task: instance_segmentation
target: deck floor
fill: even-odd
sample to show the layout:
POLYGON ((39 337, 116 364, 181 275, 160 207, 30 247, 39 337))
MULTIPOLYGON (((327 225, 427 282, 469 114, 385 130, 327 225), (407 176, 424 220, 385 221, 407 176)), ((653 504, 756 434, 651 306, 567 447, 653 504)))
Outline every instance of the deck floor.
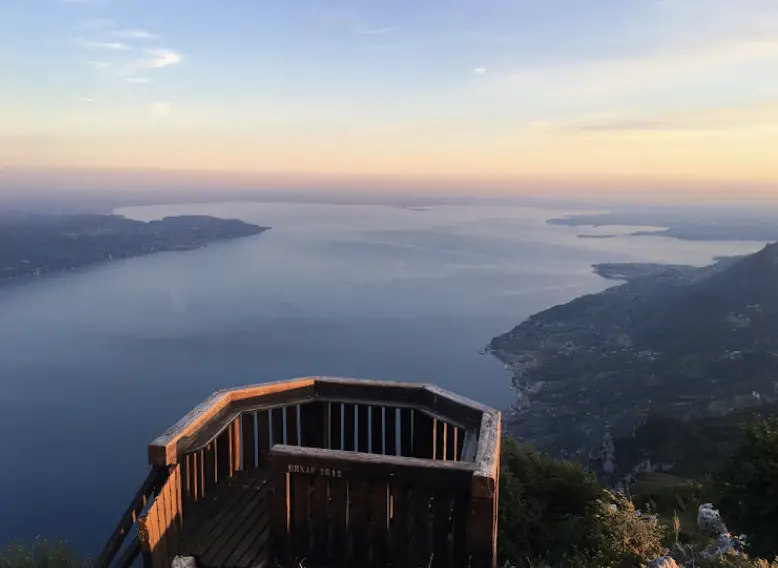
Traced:
POLYGON ((270 494, 267 482, 267 473, 263 470, 251 470, 238 473, 235 477, 224 480, 217 485, 212 494, 193 504, 187 513, 183 533, 181 555, 195 557, 199 568, 268 568, 270 494))

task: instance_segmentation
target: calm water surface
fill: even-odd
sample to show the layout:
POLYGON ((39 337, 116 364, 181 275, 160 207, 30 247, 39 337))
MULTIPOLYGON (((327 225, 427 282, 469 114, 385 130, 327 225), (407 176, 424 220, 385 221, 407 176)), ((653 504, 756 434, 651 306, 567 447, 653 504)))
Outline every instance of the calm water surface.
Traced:
MULTIPOLYGON (((147 472, 145 445, 216 388, 315 374, 433 382, 498 408, 510 405, 509 375, 496 360, 476 354, 479 348, 532 313, 613 284, 591 273, 592 262, 641 261, 706 264, 715 256, 754 251, 764 243, 693 243, 658 237, 576 238, 592 229, 547 226, 544 220, 561 212, 521 208, 460 206, 410 210, 391 207, 223 203, 121 209, 120 213, 142 221, 177 214, 203 214, 240 219, 274 227, 269 233, 189 252, 169 253, 115 262, 0 290, 0 433, 4 442, 0 471, 0 538, 46 536, 68 539, 86 553, 96 553, 147 472)), ((626 233, 624 228, 604 227, 601 234, 626 233)))

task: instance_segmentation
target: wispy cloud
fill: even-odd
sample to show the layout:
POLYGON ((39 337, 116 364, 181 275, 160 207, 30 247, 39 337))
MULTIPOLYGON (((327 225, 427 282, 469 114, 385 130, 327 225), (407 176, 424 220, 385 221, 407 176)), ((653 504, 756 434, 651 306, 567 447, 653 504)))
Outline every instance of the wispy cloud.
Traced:
POLYGON ((172 102, 164 102, 160 101, 152 104, 151 111, 152 115, 159 118, 163 118, 169 116, 172 105, 172 102))
POLYGON ((673 112, 609 113, 584 115, 573 119, 558 121, 534 121, 527 126, 533 131, 545 131, 593 133, 646 132, 738 131, 760 129, 778 129, 778 100, 747 105, 720 108, 688 109, 673 112))
POLYGON ((111 36, 121 39, 129 39, 127 40, 136 39, 142 40, 149 39, 157 39, 159 36, 156 35, 144 30, 138 29, 125 29, 123 30, 116 30, 111 32, 111 36))
POLYGON ((131 49, 131 47, 125 43, 120 42, 98 41, 79 39, 74 40, 76 44, 82 47, 90 49, 99 49, 115 51, 126 51, 131 49))
POLYGON ((88 61, 87 63, 94 69, 99 71, 104 70, 111 68, 113 64, 111 62, 103 61, 88 61))
POLYGON ((88 97, 79 97, 76 99, 80 102, 87 103, 95 103, 96 101, 95 99, 88 97))
POLYGON ((487 69, 484 67, 477 67, 473 69, 473 71, 475 74, 484 75, 487 73, 487 69))
POLYGON ((147 78, 143 77, 127 77, 126 76, 125 81, 132 84, 149 84, 150 82, 151 81, 147 78))

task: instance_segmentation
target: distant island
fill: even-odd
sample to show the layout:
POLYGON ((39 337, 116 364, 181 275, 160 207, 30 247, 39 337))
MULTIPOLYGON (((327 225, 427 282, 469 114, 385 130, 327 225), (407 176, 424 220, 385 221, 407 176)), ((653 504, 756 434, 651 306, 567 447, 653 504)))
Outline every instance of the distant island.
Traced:
MULTIPOLYGON (((778 217, 775 210, 759 212, 748 211, 744 212, 715 210, 710 211, 660 210, 648 210, 572 215, 548 220, 546 224, 571 227, 602 227, 611 226, 634 227, 656 227, 656 229, 634 231, 631 236, 661 236, 693 241, 772 241, 778 233, 778 217)), ((581 234, 578 238, 612 238, 612 235, 581 234)))
MULTIPOLYGON (((689 432, 698 432, 695 420, 714 420, 778 402, 778 269, 778 244, 772 244, 755 254, 724 259, 704 268, 633 263, 596 265, 595 270, 603 276, 628 281, 601 293, 585 296, 534 315, 510 331, 493 339, 487 349, 511 370, 518 397, 509 423, 510 432, 556 455, 575 458, 610 475, 628 472, 642 461, 652 462, 654 468, 673 468, 673 463, 657 464, 669 450, 652 446, 652 436, 667 419, 688 425, 689 432)), ((694 456, 717 446, 712 446, 695 448, 694 456)))
POLYGON ((212 242, 229 240, 259 234, 269 229, 234 219, 222 219, 206 216, 186 216, 168 217, 158 221, 142 222, 115 215, 80 214, 76 215, 25 215, 0 217, 0 283, 65 271, 117 259, 134 257, 166 251, 182 251, 200 248, 212 242))

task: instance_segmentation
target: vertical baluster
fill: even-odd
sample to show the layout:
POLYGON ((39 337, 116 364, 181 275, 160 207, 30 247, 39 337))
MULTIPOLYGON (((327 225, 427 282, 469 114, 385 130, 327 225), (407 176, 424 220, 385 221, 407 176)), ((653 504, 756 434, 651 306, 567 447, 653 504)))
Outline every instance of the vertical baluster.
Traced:
POLYGON ((262 410, 257 412, 257 430, 256 434, 257 438, 258 466, 261 466, 265 464, 268 457, 268 453, 270 446, 270 418, 268 410, 262 410))
POLYGON ((356 414, 356 406, 352 404, 343 404, 343 411, 344 441, 343 449, 347 451, 357 451, 356 442, 356 430, 355 426, 356 414))

